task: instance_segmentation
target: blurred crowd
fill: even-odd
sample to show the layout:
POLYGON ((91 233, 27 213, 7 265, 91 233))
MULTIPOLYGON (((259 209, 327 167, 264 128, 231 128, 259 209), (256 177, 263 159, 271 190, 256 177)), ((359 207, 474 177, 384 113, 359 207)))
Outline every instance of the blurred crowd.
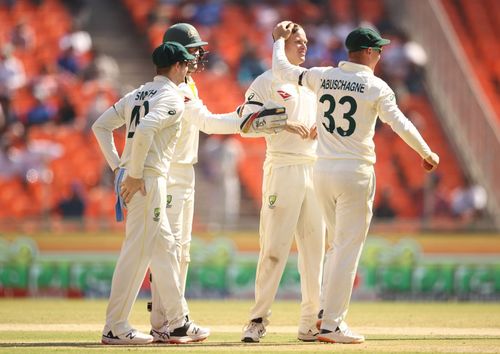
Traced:
MULTIPOLYGON (((119 95, 119 67, 116 60, 98 51, 93 45, 91 36, 84 30, 89 12, 89 4, 82 0, 74 1, 46 0, 33 1, 0 1, 0 121, 0 181, 18 178, 26 184, 35 179, 50 184, 54 178, 51 168, 52 161, 67 157, 66 146, 50 139, 36 138, 47 134, 30 134, 34 129, 38 132, 76 131, 90 141, 89 128, 95 120, 119 95), (57 28, 48 20, 45 28, 38 21, 43 10, 56 17, 57 28)), ((425 50, 392 24, 382 0, 266 0, 246 1, 212 0, 146 0, 142 1, 122 0, 139 29, 149 40, 152 48, 157 45, 167 27, 180 21, 194 24, 205 41, 209 42, 206 70, 217 77, 228 77, 238 83, 240 97, 253 80, 271 66, 272 43, 271 32, 275 24, 284 18, 292 20, 304 26, 309 41, 305 67, 335 65, 348 57, 343 44, 347 34, 360 25, 375 28, 386 38, 391 39, 391 45, 385 48, 378 74, 394 88, 401 104, 409 96, 424 96, 423 75, 427 61, 425 50)), ((393 159, 389 162, 398 177, 398 181, 413 198, 421 200, 416 217, 439 216, 461 220, 466 224, 483 215, 486 203, 484 189, 471 183, 464 177, 451 184, 443 184, 440 171, 426 179, 422 177, 419 185, 405 183, 405 165, 393 159)), ((110 184, 103 162, 98 179, 91 182, 83 182, 77 178, 67 183, 65 192, 49 207, 51 213, 80 219, 85 213, 85 199, 92 189, 110 184)), ((375 217, 391 219, 403 216, 393 201, 398 192, 385 184, 377 193, 375 217)), ((425 121, 410 108, 405 112, 420 129, 425 128, 425 121)), ((215 154, 224 150, 213 139, 206 142, 205 152, 215 154)), ((232 214, 225 217, 232 223, 236 222, 232 214)), ((231 205, 228 212, 236 210, 239 206, 231 205)))
MULTIPOLYGON (((99 53, 93 46, 91 35, 80 26, 85 25, 83 14, 87 11, 86 3, 78 1, 67 1, 66 5, 59 1, 2 1, 0 5, 0 19, 2 26, 0 33, 0 184, 17 179, 23 187, 18 191, 18 200, 25 194, 29 197, 32 192, 31 186, 39 184, 57 189, 52 162, 71 160, 71 152, 58 136, 67 136, 66 141, 76 135, 84 141, 91 138, 90 127, 97 118, 119 95, 117 90, 119 70, 118 65, 113 58, 99 53)), ((43 208, 31 209, 26 206, 20 208, 19 213, 34 216, 41 213, 80 219, 84 216, 86 192, 94 185, 86 185, 80 175, 73 175, 58 192, 56 200, 48 201, 43 208)), ((1 215, 9 217, 8 205, 2 205, 2 209, 8 209, 1 215)), ((5 195, 1 204, 11 204, 5 195)))

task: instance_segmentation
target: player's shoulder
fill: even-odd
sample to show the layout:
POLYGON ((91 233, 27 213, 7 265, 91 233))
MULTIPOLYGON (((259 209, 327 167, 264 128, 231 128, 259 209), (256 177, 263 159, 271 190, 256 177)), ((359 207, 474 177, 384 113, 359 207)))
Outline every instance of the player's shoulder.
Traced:
POLYGON ((340 70, 338 67, 329 66, 319 66, 315 67, 311 67, 311 68, 305 70, 306 76, 307 74, 312 75, 310 74, 322 75, 325 73, 337 72, 335 71, 340 70))
POLYGON ((258 87, 265 87, 265 86, 270 84, 274 79, 273 75, 271 70, 268 70, 266 71, 255 78, 251 85, 251 86, 258 87))
POLYGON ((387 83, 381 78, 377 76, 373 75, 370 78, 370 82, 371 86, 376 88, 380 93, 381 95, 389 93, 393 93, 393 91, 387 83))
POLYGON ((265 96, 268 91, 271 87, 273 79, 271 70, 269 70, 256 77, 249 87, 246 92, 246 97, 255 96, 255 95, 260 96, 265 96))

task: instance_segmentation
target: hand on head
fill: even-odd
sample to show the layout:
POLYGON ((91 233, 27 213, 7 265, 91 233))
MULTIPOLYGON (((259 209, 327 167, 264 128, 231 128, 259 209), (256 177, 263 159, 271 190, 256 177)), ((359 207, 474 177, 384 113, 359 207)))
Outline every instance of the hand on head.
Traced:
POLYGON ((276 25, 272 33, 273 38, 275 41, 281 38, 287 40, 290 36, 292 32, 293 26, 293 22, 289 21, 282 21, 276 25))

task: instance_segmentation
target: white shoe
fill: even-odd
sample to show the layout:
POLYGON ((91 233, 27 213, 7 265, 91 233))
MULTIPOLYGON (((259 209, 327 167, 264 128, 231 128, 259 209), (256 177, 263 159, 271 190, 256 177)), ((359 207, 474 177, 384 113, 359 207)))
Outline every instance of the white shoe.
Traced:
POLYGON ((365 341, 365 337, 361 335, 355 333, 351 331, 345 322, 342 322, 336 329, 335 331, 331 331, 323 329, 320 332, 317 337, 319 341, 324 342, 334 343, 355 344, 363 343, 365 341))
POLYGON ((154 338, 153 342, 156 343, 169 343, 170 337, 170 335, 168 325, 163 325, 160 329, 156 329, 152 328, 150 331, 150 335, 154 338))
POLYGON ((262 337, 266 336, 266 329, 262 318, 258 318, 250 321, 244 328, 241 341, 251 343, 258 343, 262 337))
POLYGON ((168 343, 182 344, 186 343, 204 341, 210 334, 210 329, 197 326, 194 322, 188 321, 184 325, 173 330, 168 333, 169 336, 168 343))
POLYGON ((297 337, 300 341, 309 342, 313 342, 318 340, 317 337, 319 333, 319 331, 314 327, 315 328, 310 328, 307 332, 303 332, 299 331, 297 337))
POLYGON ((110 330, 107 334, 103 334, 101 341, 103 344, 116 345, 141 345, 148 344, 153 342, 153 336, 140 332, 134 329, 129 330, 131 331, 119 336, 115 336, 110 330))

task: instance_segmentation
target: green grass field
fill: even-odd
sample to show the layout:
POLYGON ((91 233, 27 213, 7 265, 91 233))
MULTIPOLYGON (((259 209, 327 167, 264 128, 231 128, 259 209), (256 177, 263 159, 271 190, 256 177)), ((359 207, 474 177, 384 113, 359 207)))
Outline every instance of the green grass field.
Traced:
MULTIPOLYGON (((105 314, 106 300, 27 299, 23 300, 4 300, 0 301, 0 352, 11 353, 29 353, 66 352, 95 353, 164 352, 175 353, 228 352, 235 353, 258 352, 300 353, 331 352, 396 353, 500 353, 500 303, 401 303, 381 302, 373 303, 355 302, 351 306, 347 321, 353 329, 365 335, 368 339, 365 343, 358 345, 324 344, 320 343, 302 343, 296 340, 296 326, 299 310, 298 302, 279 301, 275 303, 267 336, 258 344, 245 344, 240 342, 240 333, 251 305, 250 301, 189 301, 192 318, 201 325, 210 327, 213 333, 205 342, 186 345, 104 346, 99 343, 105 314)), ((149 331, 148 315, 144 301, 138 301, 131 316, 130 323, 140 330, 149 331)))

